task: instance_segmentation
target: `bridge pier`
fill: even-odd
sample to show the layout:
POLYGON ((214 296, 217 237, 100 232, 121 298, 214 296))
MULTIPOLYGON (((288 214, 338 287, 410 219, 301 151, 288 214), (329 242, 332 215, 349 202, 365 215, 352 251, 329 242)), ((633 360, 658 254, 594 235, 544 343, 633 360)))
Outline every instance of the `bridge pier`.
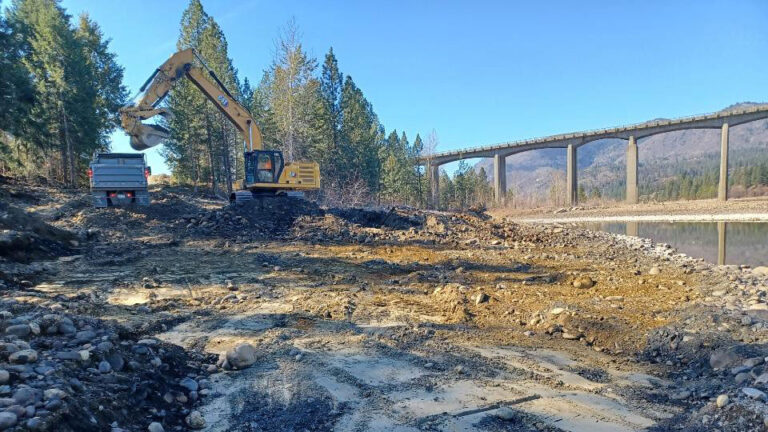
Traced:
POLYGON ((429 193, 429 202, 428 204, 429 208, 436 209, 439 207, 439 165, 428 161, 426 165, 426 172, 428 173, 429 177, 430 192, 429 193))
POLYGON ((626 157, 626 202, 629 204, 638 204, 638 151, 636 139, 634 136, 630 136, 627 148, 626 157))
POLYGON ((721 130, 721 148, 720 171, 719 176, 718 199, 725 202, 728 198, 728 158, 729 136, 729 127, 728 123, 723 123, 721 130))
POLYGON ((506 156, 499 153, 494 154, 494 188, 496 205, 504 206, 507 191, 506 176, 506 156))
POLYGON ((578 202, 577 166, 577 147, 570 143, 567 147, 567 184, 566 188, 567 198, 567 202, 569 206, 575 206, 578 202))

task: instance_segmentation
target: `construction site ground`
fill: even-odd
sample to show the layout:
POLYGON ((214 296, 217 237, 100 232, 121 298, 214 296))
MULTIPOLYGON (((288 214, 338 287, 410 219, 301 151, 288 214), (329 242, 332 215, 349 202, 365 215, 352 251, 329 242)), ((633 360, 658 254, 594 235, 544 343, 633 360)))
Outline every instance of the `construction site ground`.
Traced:
POLYGON ((562 431, 765 430, 768 376, 765 372, 768 270, 717 266, 678 255, 672 248, 640 239, 553 225, 524 224, 483 214, 430 212, 412 209, 323 209, 308 201, 276 199, 236 205, 183 188, 163 186, 151 190, 151 207, 93 209, 86 191, 65 191, 5 178, 0 183, 0 279, 3 343, 36 350, 36 359, 10 360, 12 349, 0 354, 0 368, 10 372, 0 389, 0 409, 26 405, 15 397, 25 387, 43 393, 32 410, 19 410, 8 430, 146 430, 153 421, 166 430, 251 431, 562 431), (257 362, 240 370, 222 369, 219 355, 244 342, 256 348, 257 362), (7 331, 10 327, 27 324, 32 332, 7 331), (46 331, 45 319, 59 322, 53 331, 46 331), (73 358, 60 353, 89 351, 73 358), (62 330, 71 322, 77 333, 62 330))

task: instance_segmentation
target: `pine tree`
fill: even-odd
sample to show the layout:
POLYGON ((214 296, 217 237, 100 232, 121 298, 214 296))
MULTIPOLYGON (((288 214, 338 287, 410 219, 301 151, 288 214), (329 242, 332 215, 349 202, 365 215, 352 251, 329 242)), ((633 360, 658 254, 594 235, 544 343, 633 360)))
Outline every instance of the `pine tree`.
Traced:
POLYGON ((308 154, 309 159, 319 162, 325 184, 338 186, 339 180, 337 172, 345 168, 341 165, 340 152, 341 104, 342 76, 338 68, 338 63, 331 47, 325 57, 322 67, 318 89, 320 93, 314 108, 312 141, 310 150, 308 154))
MULTIPOLYGON (((214 193, 216 193, 218 183, 225 183, 228 196, 233 192, 234 169, 234 162, 243 148, 236 143, 243 141, 238 138, 238 133, 232 124, 218 109, 213 103, 207 101, 205 108, 206 139, 210 163, 212 170, 212 182, 214 193)), ((214 72, 223 85, 238 100, 240 86, 237 76, 237 72, 228 56, 228 45, 222 30, 213 18, 209 18, 207 25, 200 36, 199 54, 203 59, 207 68, 214 72)))
MULTIPOLYGON (((167 98, 166 105, 174 115, 167 125, 171 132, 170 140, 163 146, 162 152, 173 173, 174 177, 183 182, 188 181, 194 182, 195 188, 206 178, 210 180, 213 188, 213 178, 210 157, 206 160, 207 139, 205 111, 206 103, 205 98, 189 80, 180 80, 171 90, 167 98)), ((177 51, 190 48, 199 49, 203 33, 208 25, 210 19, 199 0, 190 0, 189 5, 182 14, 179 37, 176 44, 177 51)))
POLYGON ((13 128, 17 136, 15 142, 16 154, 25 154, 29 169, 36 171, 45 170, 48 178, 57 178, 69 186, 76 186, 79 180, 84 178, 82 167, 94 150, 105 149, 108 145, 106 137, 116 124, 117 109, 125 100, 125 89, 122 85, 122 71, 97 25, 85 16, 81 18, 77 30, 73 27, 65 10, 55 0, 15 0, 7 12, 7 19, 14 36, 14 52, 20 59, 26 76, 31 78, 34 102, 13 128), (43 167, 38 166, 40 160, 45 161, 43 167))
POLYGON ((269 104, 277 130, 277 140, 283 152, 286 161, 301 160, 305 155, 311 135, 310 127, 316 104, 318 80, 314 78, 313 74, 317 66, 316 60, 309 57, 303 49, 298 28, 294 20, 290 20, 284 28, 282 33, 276 44, 276 55, 270 70, 270 99, 269 104))
POLYGON ((424 184, 425 178, 422 166, 419 164, 418 159, 424 151, 424 144, 419 134, 417 134, 411 149, 411 157, 412 169, 414 170, 416 178, 416 185, 415 189, 416 197, 416 203, 421 207, 425 207, 426 199, 424 193, 426 189, 424 184))
POLYGON ((371 194, 378 194, 380 167, 379 150, 384 132, 371 105, 365 98, 350 76, 346 76, 342 90, 341 103, 342 122, 341 129, 342 154, 347 161, 343 165, 346 169, 342 178, 349 180, 346 184, 351 184, 352 178, 359 178, 364 182, 371 194))
POLYGON ((21 63, 21 39, 18 34, 13 33, 4 17, 0 14, 0 169, 18 168, 20 162, 10 149, 10 140, 23 134, 22 122, 27 116, 34 102, 34 95, 30 78, 21 63))

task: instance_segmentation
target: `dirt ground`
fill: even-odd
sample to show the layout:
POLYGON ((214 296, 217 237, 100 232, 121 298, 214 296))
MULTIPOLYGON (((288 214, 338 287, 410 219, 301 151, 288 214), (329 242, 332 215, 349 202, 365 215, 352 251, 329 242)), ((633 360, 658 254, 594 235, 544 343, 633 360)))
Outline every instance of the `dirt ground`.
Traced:
POLYGON ((309 202, 287 200, 236 206, 180 188, 159 187, 152 191, 152 207, 92 209, 84 192, 64 192, 5 179, 0 184, 0 201, 58 231, 27 234, 39 240, 20 244, 21 221, 0 218, 6 252, 0 262, 4 344, 29 345, 52 371, 0 356, 0 368, 10 371, 0 390, 0 406, 16 417, 7 430, 146 430, 153 421, 163 430, 256 431, 560 431, 765 430, 768 377, 765 373, 768 270, 712 266, 646 240, 551 225, 521 224, 483 214, 426 212, 410 209, 322 209, 309 202), (256 363, 239 370, 224 367, 215 359, 243 342, 255 347, 256 363), (45 392, 30 416, 15 396, 26 387, 45 392), (60 330, 35 334, 33 326, 54 314, 60 330), (118 352, 128 367, 100 370, 118 352), (67 358, 65 350, 91 351, 89 360, 67 358), (33 329, 20 337, 7 329, 20 323, 33 329), (51 405, 51 387, 68 393, 51 405), (68 319, 76 327, 74 335, 61 330, 68 319), (84 331, 95 332, 88 341, 78 336, 84 331), (114 346, 97 350, 107 340, 114 346))

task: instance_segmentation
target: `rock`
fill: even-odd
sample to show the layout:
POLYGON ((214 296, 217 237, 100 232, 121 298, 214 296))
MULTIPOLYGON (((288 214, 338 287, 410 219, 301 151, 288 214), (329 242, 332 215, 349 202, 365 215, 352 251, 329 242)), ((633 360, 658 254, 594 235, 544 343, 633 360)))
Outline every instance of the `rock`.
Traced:
POLYGON ((243 369, 248 367, 255 363, 257 359, 256 350, 251 344, 245 343, 241 343, 232 349, 226 352, 225 356, 227 362, 232 369, 243 369))
POLYGON ((81 357, 79 353, 75 351, 63 351, 55 353, 55 358, 62 360, 71 360, 75 361, 77 360, 81 360, 81 357))
POLYGON ((572 332, 574 333, 568 332, 567 331, 562 334, 562 338, 568 340, 576 340, 580 339, 583 335, 581 333, 577 332, 572 332))
POLYGON ((205 420, 200 412, 195 410, 190 413, 185 419, 188 426, 193 429, 200 429, 204 428, 206 424, 205 420))
POLYGON ((717 397, 716 401, 716 405, 718 408, 722 408, 726 406, 728 404, 729 400, 729 396, 725 394, 722 394, 717 397))
POLYGON ((0 430, 4 430, 9 429, 15 426, 18 422, 18 418, 16 414, 9 412, 0 412, 0 430))
POLYGON ((742 387, 742 392, 748 396, 753 399, 760 400, 765 400, 766 396, 767 395, 763 392, 757 389, 749 387, 744 387, 743 389, 742 387))
POLYGON ((117 352, 113 352, 106 356, 105 360, 108 362, 114 371, 121 371, 125 364, 123 357, 117 352))
POLYGON ((12 325, 6 328, 5 334, 12 335, 19 337, 27 337, 31 332, 31 327, 27 324, 18 324, 16 325, 12 325))
POLYGON ((7 384, 10 378, 10 375, 8 371, 4 369, 0 369, 0 385, 7 384))
POLYGON ((593 287, 595 283, 589 276, 584 275, 577 277, 573 282, 573 286, 576 288, 585 289, 593 287))
POLYGON ((661 273, 660 269, 658 267, 654 266, 653 268, 652 266, 648 272, 649 275, 657 275, 661 273))
POLYGON ((76 333, 76 329, 72 322, 71 321, 67 319, 66 322, 63 318, 62 320, 58 325, 58 332, 64 335, 73 335, 76 333))
POLYGON ((148 427, 148 432, 164 432, 164 428, 163 427, 160 423, 156 422, 152 422, 148 427))
POLYGON ((489 296, 485 293, 479 293, 478 295, 477 293, 476 299, 475 301, 476 305, 486 302, 489 300, 489 296))
POLYGON ((558 315, 564 312, 565 310, 565 309, 561 307, 557 307, 550 310, 550 314, 554 315, 558 315))
POLYGON ((31 349, 26 349, 15 352, 9 356, 9 362, 17 364, 32 363, 36 362, 38 358, 38 355, 36 351, 31 349))
POLYGON ((507 421, 511 421, 516 419, 517 415, 515 411, 508 407, 501 407, 495 411, 494 415, 498 418, 507 421))
POLYGON ((763 384, 768 383, 768 372, 764 373, 763 373, 756 378, 755 381, 756 384, 763 384))
POLYGON ((96 333, 94 331, 90 330, 83 330, 85 331, 80 331, 75 334, 75 338, 78 340, 83 341, 89 341, 95 338, 96 337, 96 333))
POLYGON ((691 396, 691 392, 686 390, 683 390, 678 392, 672 393, 669 397, 674 400, 683 400, 688 398, 691 396))
POLYGON ((735 375, 734 380, 735 383, 739 385, 744 383, 750 380, 751 376, 749 373, 743 372, 735 375))
POLYGON ((109 362, 105 360, 104 360, 99 363, 98 368, 99 372, 103 374, 105 374, 111 372, 112 368, 109 362))
POLYGON ((35 390, 29 387, 24 386, 17 389, 13 394, 13 401, 20 405, 24 405, 35 402, 36 397, 35 396, 35 390))
POLYGON ((199 387, 198 383, 194 379, 187 377, 182 379, 179 383, 179 384, 190 392, 197 391, 199 387))
POLYGON ((238 290, 238 286, 231 280, 227 279, 225 282, 227 289, 231 291, 236 291, 238 290))
POLYGON ((714 369, 722 369, 730 366, 740 360, 740 357, 735 353, 731 351, 725 350, 719 350, 712 353, 709 360, 710 366, 714 369))
POLYGON ((43 425, 43 420, 39 417, 34 417, 26 421, 26 427, 31 430, 41 430, 43 425))
POLYGON ((768 276, 768 266, 759 266, 752 269, 752 273, 756 275, 763 276, 768 276))
POLYGON ((44 391, 44 400, 59 399, 65 399, 68 395, 66 392, 60 389, 56 388, 51 388, 44 391))
POLYGON ((743 366, 744 366, 750 369, 763 363, 765 358, 761 357, 754 357, 748 359, 743 362, 743 366))

